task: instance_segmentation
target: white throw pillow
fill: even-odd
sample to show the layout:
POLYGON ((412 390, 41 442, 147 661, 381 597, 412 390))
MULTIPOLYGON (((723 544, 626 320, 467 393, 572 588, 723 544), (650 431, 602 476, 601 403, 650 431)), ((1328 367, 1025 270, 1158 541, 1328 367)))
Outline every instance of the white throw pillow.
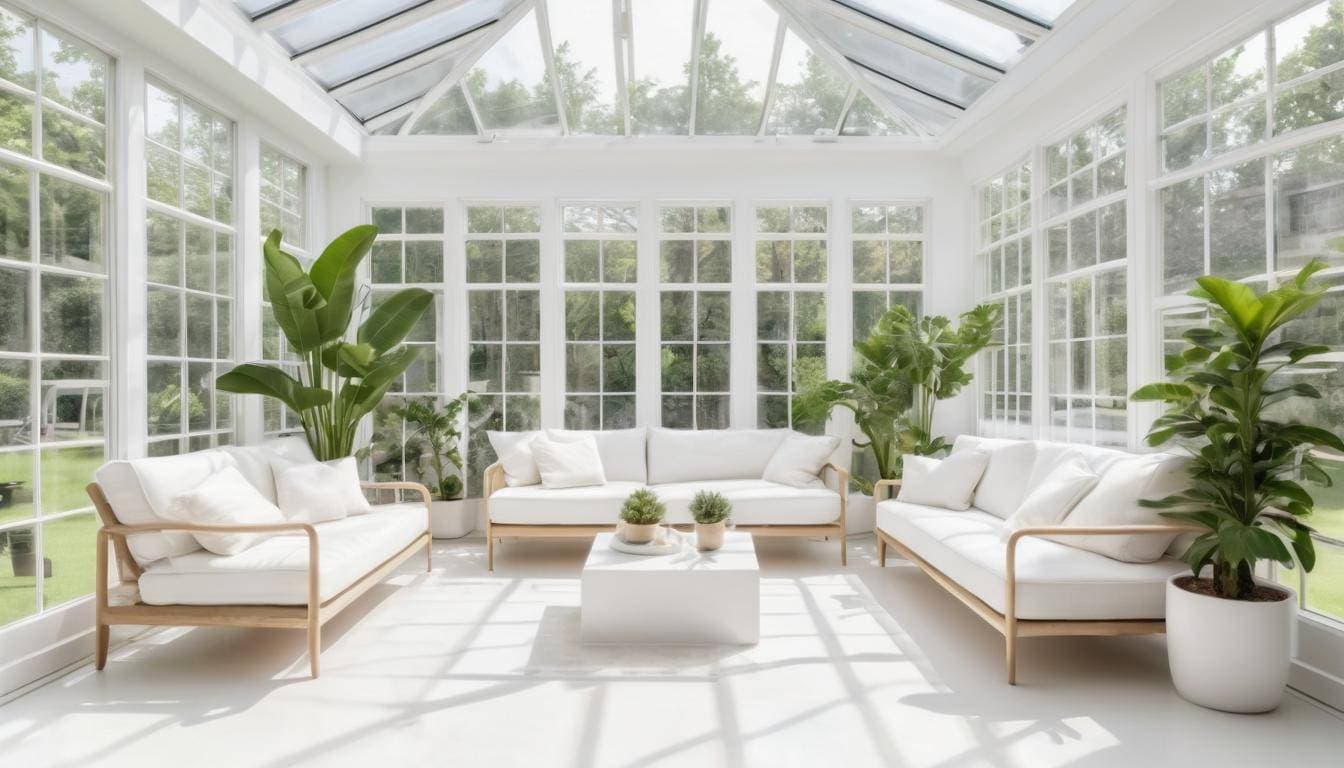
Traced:
POLYGON ((956 510, 966 510, 970 508, 973 493, 983 474, 989 460, 989 454, 980 450, 966 450, 953 453, 943 460, 908 454, 903 457, 903 471, 902 484, 897 498, 901 501, 956 510))
MULTIPOLYGON (((176 496, 165 510, 165 517, 176 522, 210 525, 256 525, 285 523, 286 519, 280 509, 266 499, 236 467, 225 467, 191 490, 176 496)), ((211 552, 222 555, 232 555, 242 552, 272 535, 267 533, 197 533, 191 534, 200 545, 211 552)))
POLYGON ((648 429, 648 485, 671 483, 737 479, 760 479, 771 458, 790 431, 786 429, 755 429, 689 430, 652 427, 648 429))
POLYGON ((787 436, 776 450, 763 471, 762 479, 798 488, 824 487, 819 473, 839 443, 839 438, 832 436, 811 436, 795 433, 787 436))
POLYGON ((1034 461, 1037 455, 1037 446, 1028 440, 999 447, 985 447, 989 455, 988 464, 975 492, 974 503, 975 508, 1005 519, 1014 513, 1027 495, 1034 461))
POLYGON ((541 483, 541 476, 531 448, 532 441, 543 433, 537 431, 511 432, 487 431, 487 436, 504 471, 506 485, 510 487, 533 485, 541 483))
POLYGON ((1099 479, 1081 456, 1075 456, 1070 460, 1058 466, 1027 494, 1020 506, 1007 519, 1000 538, 1006 541, 1012 532, 1023 528, 1043 526, 1052 526, 1060 524, 1086 494, 1095 487, 1099 479))
POLYGON ((607 481, 625 481, 641 483, 647 483, 646 446, 647 429, 642 428, 588 431, 580 430, 548 429, 545 434, 551 441, 568 442, 591 436, 595 441, 607 481))
POLYGON ((532 452, 538 466, 542 483, 547 488, 567 488, 585 486, 604 485, 606 480, 595 439, 589 435, 577 440, 567 441, 555 441, 541 435, 532 441, 532 452))
POLYGON ((278 506, 288 520, 309 523, 316 523, 343 518, 350 514, 362 514, 370 511, 370 506, 361 489, 356 461, 352 456, 327 462, 294 462, 276 457, 270 462, 274 473, 278 506))
MULTIPOLYGON (((1062 523, 1068 527, 1118 526, 1125 525, 1170 525, 1174 523, 1160 515, 1158 510, 1140 506, 1139 499, 1157 500, 1181 491, 1190 485, 1187 459, 1166 454, 1156 454, 1118 460, 1106 470, 1093 490, 1080 500, 1062 523)), ((1150 534, 1093 536, 1060 536, 1055 541, 1077 548, 1095 552, 1125 562, 1152 562, 1160 559, 1176 534, 1150 534)))

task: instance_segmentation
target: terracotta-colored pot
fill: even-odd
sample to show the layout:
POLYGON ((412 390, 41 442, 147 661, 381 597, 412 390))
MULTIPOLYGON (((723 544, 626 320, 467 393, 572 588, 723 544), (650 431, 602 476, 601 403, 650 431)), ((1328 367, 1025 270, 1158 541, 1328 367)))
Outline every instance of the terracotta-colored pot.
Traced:
POLYGON ((623 541, 629 544, 648 544, 655 540, 659 526, 655 524, 647 524, 641 525, 622 522, 618 534, 623 541))
POLYGON ((697 523, 695 527, 697 549, 704 551, 717 550, 723 546, 726 527, 724 520, 716 523, 706 524, 697 523))

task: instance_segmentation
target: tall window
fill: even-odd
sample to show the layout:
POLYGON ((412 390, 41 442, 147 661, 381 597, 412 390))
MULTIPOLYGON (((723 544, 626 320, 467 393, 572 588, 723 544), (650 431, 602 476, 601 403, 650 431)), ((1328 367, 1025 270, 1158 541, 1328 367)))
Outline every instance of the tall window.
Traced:
POLYGON ((638 207, 634 205, 567 205, 562 207, 564 236, 565 362, 565 425, 570 428, 607 429, 636 426, 635 400, 636 384, 635 353, 638 207))
MULTIPOLYGON (((1332 267, 1319 278, 1334 286, 1311 316, 1297 326, 1298 337, 1331 346, 1332 352, 1293 380, 1310 382, 1326 395, 1323 400, 1299 400, 1278 406, 1278 417, 1324 425, 1344 435, 1344 409, 1333 395, 1344 386, 1344 269, 1344 137, 1335 134, 1305 144, 1294 132, 1306 126, 1344 119, 1343 49, 1338 43, 1344 24, 1344 4, 1337 0, 1317 4, 1265 28, 1251 38, 1160 83, 1162 111, 1156 131, 1163 143, 1166 173, 1158 178, 1161 280, 1156 306, 1167 352, 1180 349, 1182 330, 1205 319, 1196 302, 1185 294, 1200 274, 1214 274, 1261 287, 1276 285, 1314 257, 1332 267), (1228 149, 1246 148, 1230 162, 1219 157, 1228 149)), ((1315 570, 1302 585, 1301 598, 1306 609, 1344 619, 1344 501, 1333 489, 1312 488, 1318 557, 1315 570)), ((1344 458, 1326 456, 1325 469, 1339 481, 1344 481, 1344 458)), ((1283 571, 1280 577, 1298 587, 1298 572, 1283 571)))
POLYGON ((232 358, 234 255, 233 199, 233 123, 205 107, 153 81, 147 87, 146 151, 148 192, 147 237, 148 286, 147 291, 148 352, 147 381, 149 455, 167 455, 232 442, 234 396, 214 390, 215 377, 229 368, 232 358))
MULTIPOLYGON (((286 251, 295 256, 305 268, 310 267, 313 259, 307 245, 307 223, 306 166, 268 145, 262 143, 260 154, 260 186, 259 190, 260 228, 263 239, 276 229, 282 231, 282 244, 286 251)), ((287 350, 287 341, 275 320, 268 300, 261 306, 262 354, 266 361, 295 368, 298 359, 287 350)), ((284 434, 302 430, 297 415, 272 398, 262 398, 263 424, 266 435, 284 434)))
POLYGON ((96 521, 83 488, 108 453, 104 413, 108 403, 108 210, 111 187, 106 178, 111 61, 102 52, 41 20, 0 6, 0 125, 0 146, 9 151, 0 161, 0 542, 8 553, 0 562, 0 626, 90 593, 93 583, 96 521))
POLYGON ((1031 437, 1032 407, 1031 345, 1032 309, 1031 166, 1025 162, 986 183, 978 192, 980 247, 977 254, 977 269, 982 301, 1002 304, 1003 310, 1002 325, 993 340, 996 346, 982 354, 980 370, 976 378, 980 396, 978 405, 981 434, 1023 437, 1031 437))
POLYGON ((826 292, 828 288, 828 208, 823 205, 775 205, 756 208, 757 354, 757 423, 763 427, 791 427, 793 396, 826 379, 826 292))
POLYGON ((866 338, 882 315, 893 305, 904 305, 918 317, 923 308, 924 206, 915 204, 868 204, 851 205, 853 273, 853 336, 856 341, 866 338))
POLYGON ((524 430, 540 428, 540 209, 535 206, 468 206, 465 247, 469 337, 468 360, 469 388, 479 396, 470 419, 466 479, 469 493, 478 494, 483 471, 495 458, 485 430, 524 430))
POLYGON ((1127 444, 1127 239, 1125 186, 1125 108, 1121 107, 1057 144, 1047 147, 1046 249, 1049 350, 1049 436, 1054 440, 1123 446, 1127 444))
POLYGON ((661 359, 662 425, 670 428, 725 428, 729 425, 730 357, 729 353, 731 266, 731 207, 711 205, 707 206, 665 206, 660 209, 661 359))

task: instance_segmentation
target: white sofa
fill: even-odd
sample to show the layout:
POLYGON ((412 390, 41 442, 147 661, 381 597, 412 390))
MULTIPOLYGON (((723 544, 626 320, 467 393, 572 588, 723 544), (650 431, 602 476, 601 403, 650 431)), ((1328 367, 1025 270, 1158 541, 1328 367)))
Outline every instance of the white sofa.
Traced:
POLYGON ((607 479, 606 485, 558 489, 535 485, 508 486, 501 463, 493 464, 485 470, 483 491, 486 507, 488 566, 493 571, 495 541, 507 537, 587 537, 615 528, 623 501, 634 489, 651 488, 667 507, 666 521, 675 525, 692 525, 689 504, 696 491, 719 491, 731 502, 734 526, 759 536, 837 536, 843 565, 846 561, 844 527, 848 480, 846 441, 840 441, 812 487, 795 487, 761 479, 766 466, 790 429, 725 430, 680 430, 656 428, 593 432, 607 479))
POLYGON ((429 557, 429 491, 413 483, 363 483, 365 489, 418 492, 418 501, 372 505, 370 512, 314 524, 294 522, 259 526, 203 526, 172 521, 155 513, 177 494, 190 490, 224 466, 233 465, 272 504, 277 494, 268 459, 275 454, 298 462, 315 460, 303 438, 289 438, 254 447, 226 447, 175 456, 111 461, 101 466, 88 490, 103 523, 98 535, 98 563, 95 594, 97 635, 95 667, 105 666, 110 625, 231 626, 306 628, 312 676, 319 675, 320 626, 424 546, 429 557), (265 532, 272 535, 238 554, 220 555, 200 548, 192 532, 265 532), (121 579, 130 594, 113 606, 109 597, 106 557, 111 544, 121 579))
MULTIPOLYGON (((974 506, 968 510, 954 510, 893 500, 879 501, 876 513, 879 561, 885 567, 887 546, 891 546, 1005 635, 1009 683, 1015 683, 1016 638, 1029 636, 1146 634, 1164 632, 1166 580, 1188 567, 1175 556, 1184 550, 1190 529, 1170 523, 1156 512, 1116 499, 1116 512, 1129 520, 1125 525, 1095 525, 1093 520, 1076 520, 1071 512, 1060 524, 1010 530, 1006 520, 1045 474, 1071 454, 1080 455, 1102 480, 1085 498, 1091 509, 1105 508, 1109 500, 1094 494, 1117 495, 1105 488, 1106 473, 1122 461, 1136 460, 1136 455, 1109 448, 964 436, 957 438, 952 452, 979 450, 989 453, 988 466, 976 490, 974 506), (1128 562, 1075 546, 1081 544, 1097 548, 1098 537, 1138 537, 1158 557, 1148 562, 1128 562)), ((1184 483, 1179 457, 1164 456, 1151 459, 1168 465, 1166 485, 1184 483)), ((882 481, 875 493, 899 487, 899 481, 882 481)))

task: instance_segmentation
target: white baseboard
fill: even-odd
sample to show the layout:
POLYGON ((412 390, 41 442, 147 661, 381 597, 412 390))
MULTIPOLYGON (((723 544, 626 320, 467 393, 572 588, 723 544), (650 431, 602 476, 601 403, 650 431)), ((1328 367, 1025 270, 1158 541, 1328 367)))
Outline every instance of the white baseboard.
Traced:
POLYGON ((15 623, 0 630, 0 696, 5 696, 91 655, 94 649, 94 606, 91 598, 85 598, 15 623))

